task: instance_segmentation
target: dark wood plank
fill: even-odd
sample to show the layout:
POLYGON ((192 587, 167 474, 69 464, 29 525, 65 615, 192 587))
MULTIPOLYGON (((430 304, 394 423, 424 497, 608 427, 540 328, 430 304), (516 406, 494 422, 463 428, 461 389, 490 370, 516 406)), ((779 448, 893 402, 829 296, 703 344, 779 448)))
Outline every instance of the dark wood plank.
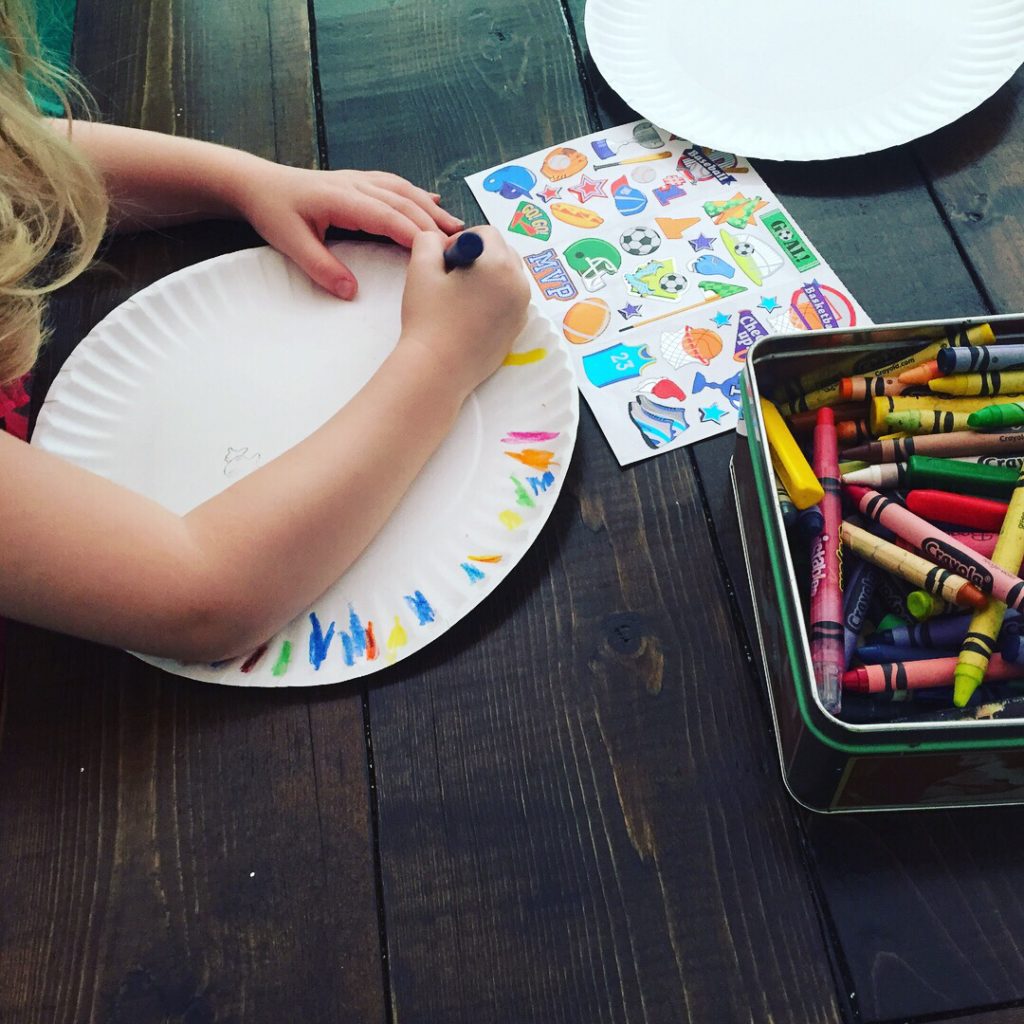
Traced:
MULTIPOLYGON (((0 1020, 13 1024, 189 1022, 380 1021, 384 1007, 361 691, 249 691, 194 684, 143 665, 129 655, 38 630, 17 628, 9 640, 0 770, 0 1020)), ((109 120, 233 144, 295 165, 317 165, 306 0, 241 0, 120 5, 78 0, 76 60, 109 120)), ((62 360, 93 323, 138 288, 182 266, 259 240, 239 225, 211 224, 117 240, 99 267, 56 298, 51 318, 56 333, 39 366, 36 406, 62 360)))
MULTIPOLYGON (((835 990, 788 804, 778 781, 771 735, 733 625, 690 459, 674 453, 621 472, 586 409, 568 487, 544 533, 501 590, 436 646, 380 679, 370 691, 391 990, 397 1019, 522 1021, 839 1020, 835 990)), ((507 4, 422 4, 404 0, 379 10, 362 4, 317 0, 315 11, 330 165, 388 168, 441 192, 448 206, 472 221, 480 215, 461 179, 464 174, 588 131, 591 125, 561 11, 552 0, 507 4)))
POLYGON ((948 1019, 950 1024, 1024 1024, 1024 1007, 1017 1006, 1001 1008, 975 1014, 971 1013, 967 1015, 948 1019))

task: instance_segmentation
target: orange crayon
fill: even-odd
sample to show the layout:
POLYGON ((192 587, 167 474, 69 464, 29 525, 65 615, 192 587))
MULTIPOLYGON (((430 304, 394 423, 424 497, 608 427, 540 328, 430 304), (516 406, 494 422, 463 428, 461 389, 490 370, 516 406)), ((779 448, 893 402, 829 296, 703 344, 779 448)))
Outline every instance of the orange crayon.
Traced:
POLYGON ((931 380, 943 375, 936 359, 933 359, 900 373, 897 378, 898 382, 904 386, 925 385, 931 380))

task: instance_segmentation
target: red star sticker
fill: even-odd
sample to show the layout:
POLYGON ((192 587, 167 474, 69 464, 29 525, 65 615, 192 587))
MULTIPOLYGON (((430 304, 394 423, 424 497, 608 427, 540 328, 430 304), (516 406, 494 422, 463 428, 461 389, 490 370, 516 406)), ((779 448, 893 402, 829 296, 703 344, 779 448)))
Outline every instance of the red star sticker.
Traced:
POLYGON ((590 199, 596 197, 602 197, 607 198, 605 187, 607 183, 607 179, 595 180, 590 178, 584 174, 580 178, 578 183, 567 190, 577 196, 581 203, 585 203, 590 199))
POLYGON ((538 195, 544 202, 549 203, 555 199, 560 198, 561 192, 561 188, 549 185, 539 191, 538 195))

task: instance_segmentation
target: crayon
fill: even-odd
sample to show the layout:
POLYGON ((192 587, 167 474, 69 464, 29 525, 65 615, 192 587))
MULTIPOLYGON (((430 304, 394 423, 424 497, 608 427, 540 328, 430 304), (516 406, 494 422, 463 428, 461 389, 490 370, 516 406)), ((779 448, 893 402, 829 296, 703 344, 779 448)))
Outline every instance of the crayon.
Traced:
MULTIPOLYGON (((905 477, 912 489, 929 488, 1003 500, 1009 500, 1017 480, 1019 471, 1011 468, 968 463, 928 456, 914 455, 908 459, 905 477)), ((900 464, 888 464, 886 469, 900 464)))
POLYGON ((966 579, 874 535, 848 522, 842 522, 840 533, 843 541, 853 552, 922 589, 953 603, 979 608, 988 604, 985 595, 966 579))
POLYGON ((993 404, 1005 404, 1015 400, 1007 396, 971 397, 949 397, 929 394, 925 395, 912 395, 904 394, 897 396, 883 396, 870 399, 868 403, 868 420, 874 432, 881 433, 887 416, 892 413, 915 411, 935 411, 970 414, 993 404))
MULTIPOLYGON (((883 377, 897 377, 904 371, 933 359, 941 349, 951 346, 960 346, 974 344, 991 344, 997 342, 989 324, 981 324, 965 329, 943 328, 944 338, 932 342, 923 348, 869 372, 870 376, 883 377)), ((786 415, 833 405, 840 401, 838 381, 827 383, 780 406, 780 411, 786 415)))
POLYGON ((906 506, 916 514, 945 523, 970 527, 982 531, 1000 530, 1007 508, 1007 503, 985 498, 979 498, 939 490, 923 489, 908 491, 905 496, 906 506))
POLYGON ((911 625, 906 625, 885 630, 877 630, 870 638, 871 643, 889 646, 926 648, 956 651, 965 636, 972 616, 968 613, 940 617, 929 621, 911 625))
POLYGON ((876 567, 858 558, 844 581, 842 590, 845 661, 848 664, 853 654, 866 621, 879 573, 876 567))
POLYGON ((854 484, 883 490, 906 486, 908 481, 907 470, 907 462, 869 465, 862 469, 851 472, 841 472, 841 479, 844 484, 854 484))
POLYGON ((906 386, 920 386, 925 385, 931 380, 943 374, 936 359, 932 359, 902 372, 897 376, 897 380, 906 386))
MULTIPOLYGON (((817 409, 793 414, 787 418, 787 422, 793 434, 812 434, 816 423, 817 409)), ((866 410, 866 405, 862 402, 851 402, 832 406, 835 418, 839 421, 853 418, 864 417, 866 410)))
POLYGON ((884 426, 878 430, 899 430, 905 435, 917 435, 958 432, 968 430, 969 412, 956 412, 937 410, 905 410, 886 414, 883 420, 884 426))
POLYGON ((760 405, 764 421, 772 462, 778 475, 796 507, 802 510, 819 503, 824 495, 823 489, 781 415, 773 404, 765 398, 760 398, 760 405))
POLYGON ((887 463, 904 461, 914 454, 950 457, 999 453, 1024 453, 1024 433, 1001 433, 981 434, 969 430, 938 436, 911 437, 898 441, 878 441, 846 450, 843 454, 846 459, 864 460, 873 463, 887 463))
POLYGON ((865 418, 842 420, 836 422, 837 440, 846 445, 870 442, 873 438, 866 419, 865 418))
POLYGON ((989 405, 971 414, 968 418, 969 429, 980 430, 1014 427, 1024 424, 1024 403, 1018 402, 1005 403, 989 405))
POLYGON ((899 615, 888 613, 879 621, 875 636, 888 630, 893 630, 907 626, 906 621, 899 615))
POLYGON ((458 235, 455 240, 444 252, 444 260, 445 268, 449 270, 459 267, 469 267, 481 254, 485 245, 480 235, 473 231, 467 230, 458 235))
POLYGON ((956 456, 954 461, 971 462, 983 465, 1008 467, 1019 470, 1024 463, 1024 456, 1018 455, 1008 455, 1004 456, 994 455, 974 455, 972 456, 956 456))
POLYGON ((823 490, 823 497, 820 504, 825 526, 812 547, 811 560, 809 636, 812 665, 821 702, 826 710, 836 714, 840 709, 840 679, 845 668, 843 604, 841 585, 842 555, 839 531, 842 515, 838 466, 838 451, 834 418, 831 408, 824 407, 819 410, 814 435, 814 472, 823 490))
POLYGON ((788 530, 795 526, 799 515, 799 511, 790 499, 789 495, 778 476, 773 469, 773 476, 775 484, 777 498, 785 529, 788 530))
POLYGON ((1016 664, 1024 663, 1024 645, 1021 641, 1022 623, 1021 618, 1006 620, 1000 632, 999 640, 1000 644, 1000 653, 1005 661, 1016 664))
POLYGON ((928 384, 929 391, 936 394, 960 396, 1019 395, 1024 391, 1024 371, 1016 370, 1005 370, 986 373, 966 373, 933 379, 928 384))
MULTIPOLYGON (((921 661, 907 661, 857 667, 846 672, 843 677, 843 687, 855 692, 870 693, 887 693, 896 690, 949 686, 957 664, 956 657, 939 657, 921 661)), ((999 655, 991 659, 986 680, 1002 680, 1018 678, 1022 673, 1021 667, 1004 661, 999 655)))
POLYGON ((987 373, 996 370, 1003 370, 1024 366, 1024 344, 1005 344, 991 347, 984 345, 942 349, 937 355, 937 365, 943 374, 987 373))
POLYGON ((839 383, 839 396, 842 401, 854 401, 861 400, 871 397, 902 394, 910 385, 902 383, 895 377, 856 376, 842 378, 839 383))
POLYGON ((824 530, 824 518, 819 505, 814 505, 799 512, 796 526, 798 535, 806 542, 811 542, 824 530))
POLYGON ((864 664, 870 664, 891 663, 903 661, 920 661, 934 659, 940 657, 953 657, 956 653, 955 648, 922 648, 916 647, 887 645, 873 642, 861 646, 856 652, 857 658, 864 664))
POLYGON ((912 619, 918 623, 922 623, 933 618, 955 610, 956 606, 930 594, 926 591, 918 589, 910 592, 906 599, 906 607, 912 619))
MULTIPOLYGON (((1021 608, 1021 602, 1015 599, 1019 591, 1024 592, 1024 584, 1005 595, 993 586, 995 600, 989 608, 974 615, 960 650, 954 681, 954 705, 964 707, 978 686, 986 677, 986 668, 996 646, 996 640, 1007 607, 1021 608)), ((1008 573, 1010 568, 1019 567, 1024 556, 1024 469, 1022 469, 1000 529, 991 563, 1008 573)))
POLYGON ((847 460, 839 462, 839 468, 841 476, 845 473, 851 473, 866 468, 872 464, 857 460, 847 460))
POLYGON ((996 541, 998 537, 998 532, 963 529, 958 529, 954 527, 950 527, 946 530, 963 545, 980 554, 990 558, 994 550, 996 541))

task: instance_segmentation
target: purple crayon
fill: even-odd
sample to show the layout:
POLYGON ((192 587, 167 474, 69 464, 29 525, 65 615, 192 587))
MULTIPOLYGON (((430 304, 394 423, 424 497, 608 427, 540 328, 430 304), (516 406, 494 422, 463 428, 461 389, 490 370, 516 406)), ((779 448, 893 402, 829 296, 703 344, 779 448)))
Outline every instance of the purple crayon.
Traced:
POLYGON ((878 575, 877 567, 859 558, 846 578, 842 591, 843 603, 844 648, 846 664, 848 665, 855 649, 873 597, 878 575))
POLYGON ((837 438, 832 410, 826 407, 819 410, 814 434, 814 451, 813 470, 824 490, 824 496, 820 504, 824 520, 824 529, 814 543, 811 553, 810 620, 809 635, 812 665, 821 702, 827 711, 837 714, 841 706, 840 684, 845 668, 843 609, 841 585, 841 553, 840 526, 842 518, 838 462, 837 438))

